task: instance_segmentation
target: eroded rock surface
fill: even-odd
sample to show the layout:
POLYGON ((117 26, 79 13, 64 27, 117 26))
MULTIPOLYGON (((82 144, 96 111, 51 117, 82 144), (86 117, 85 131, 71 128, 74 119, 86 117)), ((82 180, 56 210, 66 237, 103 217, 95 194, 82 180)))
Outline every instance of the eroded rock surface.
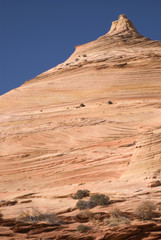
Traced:
MULTIPOLYGON (((145 199, 151 199, 159 205, 160 193, 160 185, 149 189, 149 185, 153 180, 160 181, 161 171, 161 144, 160 140, 161 132, 161 42, 151 40, 139 34, 132 23, 125 15, 121 15, 117 21, 113 22, 109 32, 94 41, 77 47, 74 53, 63 63, 43 73, 19 87, 5 94, 0 97, 0 187, 1 211, 4 217, 2 222, 15 220, 22 210, 34 207, 46 211, 62 212, 65 217, 67 208, 71 219, 75 206, 75 201, 69 196, 78 189, 88 189, 92 192, 106 193, 115 203, 114 207, 122 208, 132 213, 139 202, 145 199)), ((121 233, 107 227, 103 227, 99 224, 97 234, 91 233, 85 237, 89 239, 160 239, 160 226, 156 220, 143 226, 139 223, 121 229, 121 233)), ((75 231, 77 224, 71 220, 70 231, 66 231, 64 226, 57 229, 44 225, 36 230, 30 227, 20 228, 28 235, 20 235, 16 227, 0 228, 0 233, 6 239, 23 239, 39 232, 42 232, 33 239, 86 239, 75 231), (45 232, 54 231, 47 236, 45 232)))

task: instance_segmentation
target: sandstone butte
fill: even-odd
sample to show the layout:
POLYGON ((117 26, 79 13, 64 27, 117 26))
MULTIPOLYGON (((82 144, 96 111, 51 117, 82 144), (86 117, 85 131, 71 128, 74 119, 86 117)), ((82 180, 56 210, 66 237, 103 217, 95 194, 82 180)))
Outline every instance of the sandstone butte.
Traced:
POLYGON ((21 86, 5 94, 0 97, 0 210, 2 215, 0 219, 0 240, 9 239, 85 239, 89 240, 96 239, 118 240, 161 239, 161 133, 161 42, 152 40, 139 34, 130 20, 124 15, 120 15, 118 20, 113 22, 110 31, 96 40, 76 47, 75 51, 66 61, 28 81, 21 86), (80 220, 79 215, 79 210, 75 208, 77 200, 71 198, 71 194, 80 189, 89 189, 91 194, 100 193, 110 197, 110 205, 103 207, 98 206, 90 210, 94 216, 89 222, 85 217, 80 220), (139 221, 134 213, 136 208, 143 200, 151 200, 157 207, 156 216, 149 221, 139 221), (36 222, 26 222, 20 218, 25 213, 31 216, 34 208, 43 213, 56 213, 58 218, 63 222, 59 225, 40 221, 36 222), (109 216, 111 211, 117 207, 121 212, 120 222, 115 226, 111 225, 109 216), (81 233, 76 230, 81 221, 93 229, 85 233, 81 233), (127 219, 131 222, 125 225, 122 219, 127 219))

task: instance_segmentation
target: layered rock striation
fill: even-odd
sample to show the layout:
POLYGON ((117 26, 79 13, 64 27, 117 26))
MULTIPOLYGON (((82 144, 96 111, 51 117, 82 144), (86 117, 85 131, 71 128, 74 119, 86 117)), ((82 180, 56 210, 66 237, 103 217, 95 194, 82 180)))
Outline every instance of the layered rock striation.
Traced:
MULTIPOLYGON (((117 197, 135 197, 135 192, 143 190, 152 179, 160 180, 161 166, 160 136, 161 132, 161 42, 151 40, 139 34, 132 23, 125 15, 121 15, 117 21, 113 22, 110 31, 96 40, 77 47, 74 53, 63 63, 43 73, 19 87, 5 94, 0 97, 0 173, 1 179, 0 183, 1 199, 13 200, 22 198, 27 199, 32 196, 27 206, 35 205, 47 209, 52 209, 53 199, 56 199, 54 203, 55 210, 59 211, 70 206, 74 207, 74 202, 68 199, 69 194, 83 186, 94 192, 104 192, 117 197), (59 196, 67 196, 66 201, 62 201, 59 196)), ((7 214, 8 218, 16 215, 23 205, 19 200, 13 211, 8 207, 2 209, 4 215, 7 214)))

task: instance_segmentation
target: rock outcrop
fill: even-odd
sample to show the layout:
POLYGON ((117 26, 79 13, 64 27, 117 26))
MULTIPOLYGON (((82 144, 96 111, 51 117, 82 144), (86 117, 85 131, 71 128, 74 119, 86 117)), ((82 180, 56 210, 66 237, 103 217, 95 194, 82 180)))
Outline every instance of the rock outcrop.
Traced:
MULTIPOLYGON (((15 220, 22 210, 36 207, 43 211, 53 211, 57 213, 62 212, 61 216, 70 219, 69 233, 65 231, 65 226, 56 229, 45 225, 38 226, 38 231, 35 226, 27 226, 7 228, 8 236, 16 238, 15 232, 20 230, 28 237, 36 231, 46 232, 54 231, 59 239, 67 234, 65 239, 86 239, 73 231, 76 227, 73 216, 75 212, 75 201, 69 196, 78 189, 88 189, 93 193, 106 193, 112 199, 112 203, 108 210, 108 214, 112 206, 121 208, 131 214, 138 203, 143 199, 150 198, 155 201, 159 209, 159 193, 160 185, 150 188, 148 184, 154 181, 160 181, 161 165, 161 145, 160 141, 161 131, 161 42, 152 40, 139 34, 132 23, 125 15, 121 15, 117 21, 113 22, 110 31, 96 40, 77 47, 74 53, 63 63, 43 73, 19 87, 5 94, 0 97, 0 186, 1 210, 4 218, 1 222, 15 220), (16 203, 11 205, 7 203, 16 203)), ((137 236, 135 239, 160 239, 160 226, 154 219, 152 225, 140 227, 135 224, 119 231, 107 230, 107 226, 98 225, 98 234, 87 236, 87 239, 131 239, 131 235, 127 235, 130 231, 137 236), (156 231, 152 231, 153 226, 156 231)), ((48 236, 39 234, 35 239, 44 238, 48 236)), ((0 227, 0 231, 3 237, 3 227, 0 227)))
POLYGON ((142 135, 141 135, 137 141, 135 149, 129 165, 127 169, 121 178, 122 179, 128 179, 136 181, 136 179, 140 177, 144 177, 145 179, 150 178, 150 179, 157 178, 161 179, 161 134, 160 130, 157 129, 153 131, 148 131, 142 135))
POLYGON ((140 38, 138 37, 143 37, 143 36, 139 34, 133 24, 127 17, 125 14, 121 14, 123 15, 120 15, 118 20, 113 22, 112 23, 111 29, 110 30, 107 34, 107 36, 113 36, 118 35, 119 37, 122 36, 126 36, 126 38, 129 37, 135 37, 140 38))

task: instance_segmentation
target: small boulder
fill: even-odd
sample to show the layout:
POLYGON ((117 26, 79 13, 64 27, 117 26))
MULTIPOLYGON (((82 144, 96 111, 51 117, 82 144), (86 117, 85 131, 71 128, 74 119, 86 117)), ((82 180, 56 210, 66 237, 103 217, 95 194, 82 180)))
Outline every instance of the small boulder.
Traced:
POLYGON ((110 105, 114 103, 112 101, 108 101, 109 106, 110 105))
POLYGON ((85 104, 82 103, 81 102, 80 107, 85 107, 85 104))

